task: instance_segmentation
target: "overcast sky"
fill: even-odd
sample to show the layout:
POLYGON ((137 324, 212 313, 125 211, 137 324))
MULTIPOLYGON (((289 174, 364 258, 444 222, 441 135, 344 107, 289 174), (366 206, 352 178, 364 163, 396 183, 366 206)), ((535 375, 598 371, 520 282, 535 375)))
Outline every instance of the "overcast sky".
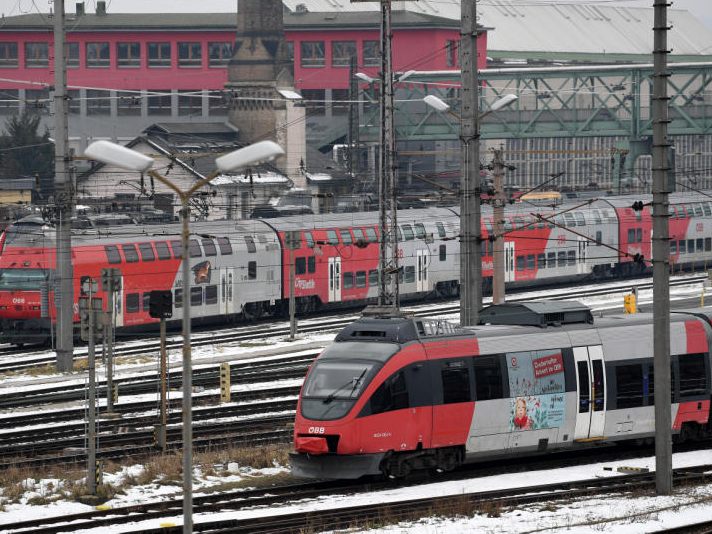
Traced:
MULTIPOLYGON (((151 12, 155 13, 170 12, 196 12, 199 5, 201 12, 235 12, 237 0, 203 0, 199 2, 192 0, 107 0, 108 12, 151 12)), ((6 16, 35 12, 39 9, 43 12, 49 11, 49 6, 53 5, 53 0, 0 0, 0 12, 6 16)), ((686 9, 694 14, 712 30, 712 0, 672 0, 672 9, 686 9)), ((619 6, 624 5, 643 7, 651 7, 655 0, 510 0, 530 4, 534 2, 545 3, 561 3, 578 2, 582 3, 619 6)), ((76 0, 65 0, 66 12, 74 12, 76 0)), ((85 0, 88 12, 94 12, 96 0, 85 0)), ((481 0, 484 4, 489 0, 481 0)))

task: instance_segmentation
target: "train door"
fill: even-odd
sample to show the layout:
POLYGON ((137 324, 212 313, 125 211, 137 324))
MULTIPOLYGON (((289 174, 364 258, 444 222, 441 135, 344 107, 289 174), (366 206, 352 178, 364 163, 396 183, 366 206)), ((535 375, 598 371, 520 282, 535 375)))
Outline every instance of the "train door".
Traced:
POLYGON ((574 356, 576 368, 577 394, 577 410, 574 440, 585 440, 602 438, 604 433, 606 401, 606 385, 603 359, 602 346, 574 347, 574 356))
POLYGON ((587 255, 588 239, 579 235, 578 240, 577 270, 578 274, 587 274, 587 267, 586 263, 587 259, 587 255))
POLYGON ((329 301, 332 302, 341 300, 341 257, 333 257, 329 259, 329 301))
POLYGON ((429 250, 427 249, 416 250, 417 258, 417 283, 416 292, 424 292, 429 290, 428 277, 428 272, 429 250))
POLYGON ((232 314, 234 309, 233 302, 234 280, 234 268, 226 268, 222 270, 220 287, 221 289, 221 310, 223 314, 232 314))
POLYGON ((505 241, 504 244, 505 266, 505 282, 513 282, 515 279, 515 243, 512 241, 505 241))

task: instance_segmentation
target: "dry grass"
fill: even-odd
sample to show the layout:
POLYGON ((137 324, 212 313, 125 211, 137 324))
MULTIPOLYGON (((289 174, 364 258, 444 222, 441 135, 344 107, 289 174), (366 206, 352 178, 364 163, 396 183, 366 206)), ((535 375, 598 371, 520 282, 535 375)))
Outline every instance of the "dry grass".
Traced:
POLYGON ((155 362, 158 358, 158 354, 153 355, 136 355, 120 357, 114 358, 115 364, 142 364, 155 362))

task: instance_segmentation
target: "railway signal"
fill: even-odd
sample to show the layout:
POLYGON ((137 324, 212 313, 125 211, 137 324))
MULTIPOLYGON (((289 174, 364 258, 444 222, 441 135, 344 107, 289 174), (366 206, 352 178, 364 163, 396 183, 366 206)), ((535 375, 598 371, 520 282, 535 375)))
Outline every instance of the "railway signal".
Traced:
POLYGON ((171 290, 155 290, 150 292, 149 303, 149 316, 160 319, 160 409, 159 422, 156 428, 156 441, 158 446, 165 452, 167 445, 167 436, 166 432, 167 424, 168 407, 167 390, 167 366, 166 343, 166 319, 172 317, 173 298, 171 290))

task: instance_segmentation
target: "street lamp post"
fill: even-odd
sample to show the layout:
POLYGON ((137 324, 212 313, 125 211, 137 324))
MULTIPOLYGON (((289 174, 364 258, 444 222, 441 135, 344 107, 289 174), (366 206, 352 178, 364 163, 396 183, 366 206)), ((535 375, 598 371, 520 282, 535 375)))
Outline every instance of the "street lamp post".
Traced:
POLYGON ((182 263, 183 319, 182 323, 183 345, 183 396, 182 405, 183 443, 183 489, 184 493, 183 510, 184 518, 183 533, 192 533, 192 379, 190 305, 190 294, 189 225, 190 211, 189 202, 194 193, 217 177, 220 173, 229 172, 273 159, 284 154, 283 148, 271 141, 262 141, 224 155, 215 160, 217 171, 200 180, 188 189, 184 191, 169 180, 155 171, 150 169, 154 163, 154 159, 136 151, 107 141, 97 141, 86 147, 85 157, 136 172, 146 172, 175 192, 181 201, 182 239, 182 263))

